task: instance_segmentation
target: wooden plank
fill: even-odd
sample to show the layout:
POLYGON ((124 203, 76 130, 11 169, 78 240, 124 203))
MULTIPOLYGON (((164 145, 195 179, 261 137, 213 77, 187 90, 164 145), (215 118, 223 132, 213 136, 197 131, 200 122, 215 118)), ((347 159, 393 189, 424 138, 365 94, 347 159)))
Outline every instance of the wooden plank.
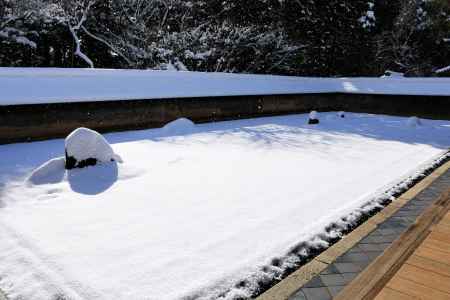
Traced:
POLYGON ((436 231, 441 232, 446 234, 450 234, 450 226, 446 226, 443 224, 438 224, 432 228, 432 231, 436 231))
POLYGON ((448 220, 446 221, 450 221, 450 212, 446 214, 443 219, 448 220))
POLYGON ((422 246, 420 246, 415 252, 414 254, 421 257, 427 258, 446 265, 450 265, 450 256, 448 253, 434 249, 422 246))
POLYGON ((444 217, 440 222, 440 224, 442 224, 446 226, 450 226, 450 217, 444 217))
POLYGON ((404 300, 419 299, 419 298, 409 295, 408 295, 392 289, 390 288, 385 287, 376 297, 375 300, 404 300))
POLYGON ((385 251, 383 255, 379 257, 370 265, 339 294, 337 295, 336 299, 341 300, 371 298, 375 297, 388 281, 397 271, 401 266, 409 257, 417 246, 425 239, 428 234, 426 230, 429 226, 428 222, 425 222, 413 224, 403 235, 388 248, 385 251))
POLYGON ((428 236, 423 243, 424 246, 430 248, 445 252, 446 252, 450 254, 450 243, 446 243, 446 242, 434 239, 429 236, 428 236))
POLYGON ((408 259, 407 263, 411 265, 416 266, 423 269, 432 271, 440 274, 446 276, 450 277, 450 265, 443 264, 439 262, 426 258, 418 256, 414 254, 408 259))
POLYGON ((401 293, 407 294, 411 296, 420 298, 421 299, 446 300, 450 299, 450 294, 445 293, 432 288, 427 287, 416 283, 398 276, 393 277, 386 286, 401 293))
POLYGON ((439 290, 442 292, 448 293, 450 298, 450 277, 444 276, 434 272, 422 269, 412 265, 404 264, 395 276, 395 277, 399 276, 403 278, 422 285, 435 289, 439 290))
MULTIPOLYGON (((384 253, 373 262, 348 285, 344 289, 342 292, 337 295, 336 299, 340 300, 357 299, 373 299, 382 289, 425 239, 430 232, 430 227, 438 222, 446 215, 450 208, 450 189, 449 189, 441 195, 434 204, 427 208, 414 224, 409 227, 391 246, 386 249, 384 253)), ((426 254, 429 256, 429 250, 425 250, 426 254)))
POLYGON ((437 231, 432 231, 429 236, 430 237, 436 240, 442 241, 448 243, 450 243, 450 235, 448 235, 444 233, 437 231))

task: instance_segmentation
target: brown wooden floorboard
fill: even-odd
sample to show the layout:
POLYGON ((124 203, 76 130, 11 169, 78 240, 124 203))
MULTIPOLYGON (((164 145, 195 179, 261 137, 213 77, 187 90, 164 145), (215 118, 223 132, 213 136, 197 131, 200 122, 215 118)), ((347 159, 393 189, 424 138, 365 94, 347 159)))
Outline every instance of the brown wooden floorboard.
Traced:
POLYGON ((450 299, 450 227, 449 225, 450 213, 446 213, 442 219, 434 226, 430 227, 430 233, 427 237, 407 260, 403 265, 374 299, 384 299, 386 300, 403 299, 405 294, 411 298, 416 297, 420 299, 450 299))
POLYGON ((378 258, 370 265, 338 295, 336 299, 375 299, 379 300, 410 299, 437 299, 450 300, 450 190, 446 190, 438 200, 419 217, 415 223, 378 258))
POLYGON ((415 252, 414 254, 418 255, 418 256, 430 259, 443 264, 448 265, 450 266, 450 255, 447 253, 434 249, 422 246, 420 246, 415 252))
POLYGON ((411 265, 407 262, 408 263, 404 264, 397 274, 394 276, 399 276, 404 279, 407 279, 413 282, 432 288, 439 290, 445 293, 450 293, 450 277, 445 276, 438 273, 433 270, 427 270, 411 265))
POLYGON ((443 264, 434 260, 429 259, 424 257, 416 256, 418 255, 414 254, 408 259, 408 264, 418 267, 422 269, 432 271, 445 276, 450 277, 450 265, 443 264))
MULTIPOLYGON (((391 280, 387 285, 387 287, 402 293, 422 299, 446 300, 450 299, 450 294, 445 293, 440 291, 433 288, 428 287, 398 276, 394 276, 391 280)), ((395 299, 394 297, 390 299, 395 299)))
POLYGON ((390 288, 385 288, 379 293, 375 299, 378 300, 389 300, 393 299, 404 300, 419 299, 419 298, 406 294, 400 292, 392 289, 390 288))

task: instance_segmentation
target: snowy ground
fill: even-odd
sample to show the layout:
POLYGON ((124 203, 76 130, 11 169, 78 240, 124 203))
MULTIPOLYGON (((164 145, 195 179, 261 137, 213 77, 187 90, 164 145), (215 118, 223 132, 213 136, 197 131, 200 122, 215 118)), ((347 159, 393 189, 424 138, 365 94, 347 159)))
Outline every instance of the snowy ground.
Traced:
POLYGON ((404 78, 400 77, 386 78, 315 78, 217 73, 125 70, 78 69, 25 68, 0 68, 0 105, 94 101, 167 98, 240 95, 254 95, 339 92, 348 93, 424 95, 450 95, 450 78, 404 78))
POLYGON ((204 124, 186 128, 170 128, 109 134, 105 136, 123 162, 51 174, 48 184, 34 185, 23 182, 32 170, 50 159, 63 155, 65 141, 59 140, 0 146, 0 286, 13 299, 51 299, 53 294, 64 295, 74 299, 179 299, 248 296, 257 280, 269 275, 261 273, 261 269, 275 258, 284 257, 292 247, 323 232, 325 226, 356 209, 449 148, 450 144, 450 122, 422 120, 422 125, 415 126, 405 118, 360 114, 346 114, 346 118, 338 118, 336 113, 320 113, 320 125, 307 125, 307 114, 204 124), (246 278, 252 278, 245 287, 236 288, 234 283, 246 278))

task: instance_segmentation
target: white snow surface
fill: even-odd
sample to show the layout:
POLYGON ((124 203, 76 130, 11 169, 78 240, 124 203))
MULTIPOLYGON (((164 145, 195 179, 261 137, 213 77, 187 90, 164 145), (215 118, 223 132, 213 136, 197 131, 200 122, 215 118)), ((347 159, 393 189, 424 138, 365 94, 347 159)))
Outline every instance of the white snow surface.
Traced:
POLYGON ((113 149, 102 135, 95 131, 90 129, 81 127, 75 130, 66 137, 65 142, 65 147, 68 156, 72 156, 78 161, 82 161, 90 158, 94 158, 101 162, 109 162, 113 160, 121 161, 121 159, 115 159, 119 157, 119 156, 115 154, 113 149))
POLYGON ((171 135, 160 129, 116 133, 104 135, 114 150, 124 156, 125 164, 109 163, 87 168, 60 172, 57 167, 50 181, 30 185, 26 180, 33 169, 64 153, 64 140, 53 140, 0 146, 0 286, 11 299, 52 299, 55 294, 64 295, 70 299, 215 299, 221 295, 226 299, 249 296, 256 280, 269 277, 260 270, 275 258, 283 258, 295 246, 314 237, 316 243, 327 244, 316 235, 323 233, 325 226, 353 212, 446 151, 450 145, 450 121, 422 120, 422 126, 413 128, 405 126, 406 118, 377 115, 347 113, 343 120, 335 112, 321 114, 322 122, 314 127, 306 125, 308 114, 200 124, 182 135, 171 135), (246 278, 251 279, 246 287, 236 288, 234 284, 246 278))
POLYGON ((252 75, 221 73, 183 72, 144 70, 73 69, 42 68, 0 68, 0 105, 75 102, 142 99, 158 99, 192 97, 250 95, 286 94, 309 93, 330 93, 335 92, 377 94, 430 95, 450 95, 450 78, 413 78, 391 77, 387 80, 383 78, 315 78, 263 75, 252 75))

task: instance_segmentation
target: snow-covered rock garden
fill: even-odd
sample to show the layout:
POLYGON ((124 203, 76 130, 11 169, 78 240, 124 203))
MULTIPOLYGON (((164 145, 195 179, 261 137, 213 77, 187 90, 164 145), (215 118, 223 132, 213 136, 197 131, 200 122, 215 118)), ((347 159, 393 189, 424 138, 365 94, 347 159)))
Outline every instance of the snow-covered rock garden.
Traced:
POLYGON ((418 174, 416 169, 428 166, 450 148, 450 121, 424 120, 409 118, 347 113, 343 119, 335 112, 322 112, 314 115, 305 114, 193 125, 188 119, 177 120, 161 129, 123 132, 102 135, 85 128, 77 129, 64 140, 56 140, 0 146, 0 287, 12 299, 36 300, 61 298, 74 299, 161 299, 199 298, 204 299, 250 297, 260 283, 272 280, 301 259, 301 253, 291 252, 300 244, 312 247, 324 247, 328 244, 324 237, 337 233, 325 232, 325 227, 334 221, 345 227, 347 223, 340 218, 364 207, 369 209, 388 196, 383 193, 398 183, 418 174), (309 125, 307 120, 320 118, 320 125, 309 125), (124 163, 120 164, 116 152, 123 157, 124 163))

